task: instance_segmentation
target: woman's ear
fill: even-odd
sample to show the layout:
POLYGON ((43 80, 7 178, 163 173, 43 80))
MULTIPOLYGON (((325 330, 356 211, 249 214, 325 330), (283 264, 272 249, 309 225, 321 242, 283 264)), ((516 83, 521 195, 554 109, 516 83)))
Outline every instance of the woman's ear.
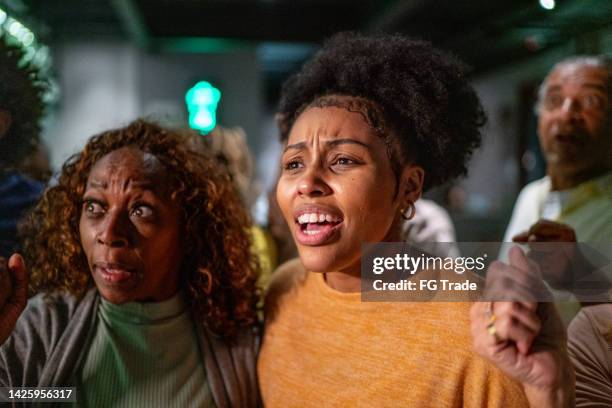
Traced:
POLYGON ((423 187, 425 172, 423 168, 417 165, 408 165, 403 168, 400 180, 400 193, 399 198, 403 201, 410 201, 413 203, 417 201, 421 196, 423 187))
POLYGON ((10 128, 12 121, 12 116, 10 112, 9 111, 0 109, 0 139, 2 139, 6 134, 10 128))

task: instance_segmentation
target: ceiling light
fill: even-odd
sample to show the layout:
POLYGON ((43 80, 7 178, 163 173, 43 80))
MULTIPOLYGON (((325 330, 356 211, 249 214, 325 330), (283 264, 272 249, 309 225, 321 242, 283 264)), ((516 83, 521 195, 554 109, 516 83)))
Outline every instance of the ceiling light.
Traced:
POLYGON ((555 8, 555 0, 539 0, 541 7, 547 10, 551 10, 555 8))

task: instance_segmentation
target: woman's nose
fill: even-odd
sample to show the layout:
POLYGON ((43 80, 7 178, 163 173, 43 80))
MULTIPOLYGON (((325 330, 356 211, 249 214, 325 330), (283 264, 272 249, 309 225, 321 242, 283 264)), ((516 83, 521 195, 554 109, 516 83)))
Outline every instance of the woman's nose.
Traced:
POLYGON ((323 177, 323 169, 318 166, 310 166, 302 175, 298 182, 298 195, 303 196, 310 197, 323 196, 331 194, 332 190, 323 177))
POLYGON ((101 224, 99 233, 97 238, 99 243, 112 247, 123 247, 127 246, 129 242, 128 233, 128 226, 129 220, 127 216, 122 214, 116 214, 109 213, 105 222, 101 224))

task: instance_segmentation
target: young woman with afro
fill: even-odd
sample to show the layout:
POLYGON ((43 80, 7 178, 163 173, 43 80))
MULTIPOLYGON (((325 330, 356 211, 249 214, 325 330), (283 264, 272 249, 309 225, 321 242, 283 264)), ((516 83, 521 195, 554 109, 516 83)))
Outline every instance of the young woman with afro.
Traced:
POLYGON ((397 35, 365 35, 342 32, 333 38, 283 86, 278 119, 284 148, 281 161, 281 174, 276 192, 278 201, 298 248, 299 258, 278 268, 267 294, 265 330, 258 363, 258 376, 265 407, 298 406, 525 407, 532 398, 554 394, 558 389, 539 388, 524 376, 514 379, 474 352, 470 330, 470 302, 362 302, 361 244, 400 240, 401 221, 414 215, 414 202, 427 190, 466 173, 468 160, 481 141, 481 128, 485 121, 483 110, 460 62, 426 43, 397 35))

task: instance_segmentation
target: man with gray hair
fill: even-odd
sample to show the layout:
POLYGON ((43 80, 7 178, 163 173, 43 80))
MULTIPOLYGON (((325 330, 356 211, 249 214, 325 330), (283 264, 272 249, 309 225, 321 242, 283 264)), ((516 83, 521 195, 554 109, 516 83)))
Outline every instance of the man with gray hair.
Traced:
POLYGON ((612 60, 605 56, 580 56, 566 59, 555 65, 540 87, 537 107, 539 141, 546 160, 547 176, 528 184, 520 193, 503 241, 548 241, 611 242, 612 236, 612 60))
POLYGON ((521 191, 503 241, 566 241, 574 239, 580 242, 609 242, 612 238, 612 98, 612 60, 605 56, 580 56, 566 59, 555 65, 540 87, 537 108, 539 141, 547 163, 547 176, 529 184, 521 191))
MULTIPOLYGON (((605 56, 580 56, 566 59, 555 65, 540 87, 537 106, 539 141, 547 163, 547 176, 525 186, 518 197, 504 240, 525 243, 552 242, 579 243, 581 250, 574 244, 548 245, 533 245, 532 258, 539 261, 543 276, 552 288, 571 291, 582 303, 609 300, 606 291, 611 288, 610 278, 601 266, 610 266, 609 245, 603 251, 603 255, 595 257, 602 246, 612 241, 612 60, 605 56), (584 247, 585 242, 598 251, 584 247), (585 249, 592 254, 587 256, 585 249)), ((566 323, 579 311, 579 304, 566 302, 557 304, 566 323)))

